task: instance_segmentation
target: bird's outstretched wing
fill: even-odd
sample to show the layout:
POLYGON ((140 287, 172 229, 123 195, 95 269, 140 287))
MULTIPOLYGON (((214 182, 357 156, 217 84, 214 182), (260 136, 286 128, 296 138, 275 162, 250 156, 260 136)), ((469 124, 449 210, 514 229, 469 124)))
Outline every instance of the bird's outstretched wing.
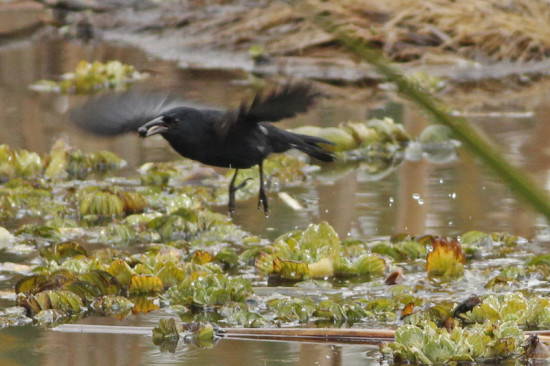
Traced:
POLYGON ((260 93, 257 94, 250 105, 244 102, 240 106, 235 123, 242 123, 275 122, 283 119, 292 117, 299 113, 305 112, 310 107, 314 104, 315 100, 320 94, 312 89, 312 85, 308 83, 289 83, 279 89, 274 90, 265 96, 260 93))
POLYGON ((122 134, 128 132, 134 132, 145 123, 158 116, 163 112, 172 108, 185 105, 185 103, 167 94, 148 92, 129 91, 121 93, 106 93, 94 98, 79 106, 72 108, 70 112, 70 119, 72 123, 87 131, 98 135, 111 136, 122 134))

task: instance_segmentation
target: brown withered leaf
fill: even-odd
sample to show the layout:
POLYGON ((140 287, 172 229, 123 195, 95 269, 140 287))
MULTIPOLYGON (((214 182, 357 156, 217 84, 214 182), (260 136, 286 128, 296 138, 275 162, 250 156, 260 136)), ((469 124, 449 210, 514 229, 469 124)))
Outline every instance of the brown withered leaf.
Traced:
POLYGON ((404 277, 404 273, 402 269, 398 268, 392 272, 384 281, 386 285, 392 285, 397 284, 402 282, 404 277))
POLYGON ((407 316, 412 314, 414 310, 415 305, 414 302, 409 302, 404 308, 401 313, 401 315, 400 319, 403 319, 407 316))

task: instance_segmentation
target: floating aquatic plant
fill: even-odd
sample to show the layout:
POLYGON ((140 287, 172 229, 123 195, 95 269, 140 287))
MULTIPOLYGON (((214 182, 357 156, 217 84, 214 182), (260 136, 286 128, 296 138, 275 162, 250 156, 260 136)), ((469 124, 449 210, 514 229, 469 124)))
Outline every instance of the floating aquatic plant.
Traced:
POLYGON ((469 362, 507 358, 516 358, 524 353, 525 335, 514 322, 507 322, 497 324, 485 323, 466 328, 456 327, 450 332, 444 328, 437 328, 434 323, 427 322, 420 326, 412 325, 403 325, 396 330, 395 337, 395 342, 391 343, 382 350, 383 353, 392 354, 395 362, 407 362, 430 365, 438 363, 443 363, 464 361, 469 362))
POLYGON ((68 258, 79 257, 87 257, 88 255, 87 251, 82 246, 77 243, 73 242, 64 242, 56 245, 52 248, 46 248, 40 251, 41 255, 44 259, 57 262, 59 264, 64 260, 68 258))
POLYGON ((352 121, 341 123, 339 127, 330 127, 324 128, 309 126, 300 127, 293 130, 295 132, 323 138, 335 144, 323 146, 332 152, 344 152, 361 148, 369 148, 374 145, 381 145, 386 143, 390 143, 398 146, 407 142, 410 140, 410 136, 404 129, 402 125, 396 123, 389 117, 384 119, 374 119, 362 122, 352 121))
POLYGON ((274 241, 273 245, 266 247, 256 260, 256 267, 263 272, 276 276, 283 280, 291 280, 296 281, 311 278, 320 278, 336 276, 345 277, 367 275, 377 276, 383 274, 386 268, 384 260, 376 254, 369 254, 365 249, 362 253, 346 256, 346 252, 341 249, 341 243, 335 230, 326 222, 322 222, 318 225, 312 224, 304 231, 293 231, 283 235, 274 241))
POLYGON ((461 234, 459 238, 461 245, 468 256, 475 257, 500 257, 515 251, 518 245, 527 243, 526 239, 507 233, 496 232, 488 233, 477 231, 471 231, 461 234))
POLYGON ((44 163, 44 176, 51 179, 85 179, 91 172, 98 171, 103 171, 121 168, 126 165, 126 162, 113 153, 108 151, 102 151, 91 153, 84 153, 67 145, 61 138, 53 146, 48 156, 46 156, 44 163))
POLYGON ((65 236, 56 228, 45 225, 35 224, 25 224, 20 227, 16 232, 16 236, 23 238, 28 238, 30 242, 35 244, 40 242, 49 243, 58 243, 66 240, 65 236))
POLYGON ((147 205, 147 201, 142 195, 137 192, 129 192, 114 188, 108 188, 93 186, 80 189, 76 194, 79 204, 80 213, 82 216, 91 215, 96 215, 101 217, 120 216, 124 214, 139 212, 143 211, 147 205))
POLYGON ((181 338, 187 343, 193 343, 201 347, 212 347, 216 339, 215 330, 214 326, 209 323, 204 324, 202 323, 183 323, 173 318, 162 318, 159 322, 159 326, 153 329, 153 343, 171 351, 174 352, 179 339, 181 338))
POLYGON ((139 294, 158 293, 163 289, 163 285, 162 281, 159 277, 150 275, 141 275, 135 274, 131 276, 130 281, 128 286, 128 290, 130 294, 139 294))
POLYGON ((38 216, 53 215, 65 209, 63 205, 54 201, 54 197, 51 191, 51 187, 41 181, 28 181, 21 178, 15 178, 10 180, 0 187, 0 219, 12 218, 25 215, 32 216, 38 216))
POLYGON ((464 273, 465 254, 459 244, 456 238, 452 239, 440 238, 434 238, 432 241, 433 250, 427 255, 426 264, 426 269, 429 275, 434 276, 456 277, 464 273))
POLYGON ((541 329, 550 327, 550 300, 546 298, 535 296, 526 296, 518 292, 501 295, 492 295, 485 297, 480 304, 476 306, 469 312, 462 314, 461 317, 466 323, 481 323, 488 321, 495 323, 498 322, 512 322, 517 325, 529 328, 541 329))
POLYGON ((0 181, 4 181, 16 177, 28 178, 36 176, 42 171, 42 162, 41 157, 37 154, 23 149, 19 150, 11 150, 8 145, 2 144, 0 146, 0 181))
POLYGON ((178 177, 178 178, 183 179, 191 170, 193 166, 193 161, 186 159, 181 159, 181 160, 170 162, 148 162, 143 164, 138 170, 139 171, 142 185, 166 185, 170 179, 178 177))
POLYGON ((31 295, 20 295, 17 300, 19 305, 27 309, 32 314, 37 314, 41 311, 51 309, 66 313, 78 313, 83 311, 84 305, 81 298, 73 292, 64 290, 47 290, 31 295))
POLYGON ((373 243, 371 248, 372 252, 377 253, 388 256, 394 259, 399 261, 406 260, 413 260, 421 258, 425 258, 427 254, 427 249, 425 245, 414 240, 402 240, 404 241, 391 242, 389 241, 373 243))
POLYGON ((82 60, 77 65, 74 72, 66 73, 60 76, 61 81, 45 80, 40 80, 30 86, 30 89, 41 92, 53 92, 67 94, 88 94, 93 93, 101 89, 123 89, 130 83, 146 78, 148 74, 138 72, 133 66, 124 64, 116 60, 103 63, 98 61, 92 63, 82 60))
POLYGON ((165 295, 172 303, 181 305, 190 306, 197 308, 206 308, 223 305, 232 302, 242 302, 251 294, 252 290, 250 282, 243 278, 236 278, 230 279, 222 274, 212 273, 208 273, 201 275, 195 272, 176 285, 170 288, 165 295))
POLYGON ((318 305, 314 315, 319 318, 324 322, 332 322, 337 324, 341 324, 347 322, 351 324, 360 320, 368 315, 368 313, 363 307, 356 303, 348 302, 339 303, 333 300, 324 300, 318 305))
POLYGON ((279 298, 268 300, 267 305, 276 315, 276 321, 279 321, 283 323, 306 323, 310 320, 317 309, 317 307, 314 301, 306 297, 302 298, 294 297, 296 298, 279 298))
MULTIPOLYGON (((111 223, 101 230, 98 238, 98 242, 107 244, 111 244, 115 245, 122 246, 128 245, 136 241, 137 234, 134 229, 130 226, 126 224, 122 223, 111 223)), ((151 236, 147 239, 152 239, 151 236)), ((154 240, 147 240, 152 241, 154 240)))
POLYGON ((134 306, 134 304, 128 299, 122 296, 110 295, 105 295, 96 298, 90 305, 93 310, 102 315, 118 315, 123 317, 129 314, 134 306))

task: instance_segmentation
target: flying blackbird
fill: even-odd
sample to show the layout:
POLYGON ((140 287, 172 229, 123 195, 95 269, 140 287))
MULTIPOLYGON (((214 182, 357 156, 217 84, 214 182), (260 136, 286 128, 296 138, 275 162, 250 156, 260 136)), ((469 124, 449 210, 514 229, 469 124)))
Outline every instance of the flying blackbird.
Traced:
POLYGON ((263 204, 264 213, 268 213, 268 202, 264 187, 262 163, 269 154, 283 152, 295 148, 319 160, 329 162, 334 160, 333 155, 318 144, 333 144, 325 139, 290 132, 278 128, 266 122, 276 122, 306 111, 314 102, 317 94, 308 83, 291 83, 266 95, 258 92, 250 103, 243 102, 237 110, 227 111, 197 108, 166 95, 133 91, 116 94, 104 94, 72 109, 70 115, 71 121, 81 128, 98 135, 111 136, 133 131, 137 131, 141 137, 148 137, 159 133, 181 155, 208 165, 232 168, 236 169, 229 186, 229 212, 234 214, 235 204, 235 192, 246 184, 246 180, 235 187, 235 180, 239 169, 244 169, 259 165, 260 181, 258 208, 263 204))

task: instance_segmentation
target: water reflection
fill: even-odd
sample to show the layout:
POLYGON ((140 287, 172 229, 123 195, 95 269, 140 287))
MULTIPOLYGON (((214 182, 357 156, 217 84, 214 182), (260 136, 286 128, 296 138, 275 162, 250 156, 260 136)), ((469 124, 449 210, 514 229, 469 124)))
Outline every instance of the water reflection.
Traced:
MULTIPOLYGON (((32 326, 16 328, 0 329, 0 364, 7 366, 40 365, 65 366, 78 364, 83 366, 108 365, 188 365, 193 366, 198 364, 206 366, 211 365, 316 365, 327 366, 380 364, 374 360, 366 357, 367 352, 376 350, 378 346, 356 345, 343 346, 317 343, 276 342, 232 340, 220 340, 213 349, 203 349, 190 345, 181 345, 175 353, 163 352, 153 345, 150 337, 133 335, 62 333, 47 331, 32 326)), ((114 326, 121 325, 115 321, 98 321, 94 319, 95 323, 109 323, 114 326)))
POLYGON ((238 365, 322 365, 364 365, 366 360, 365 353, 368 348, 364 346, 338 346, 326 344, 318 344, 279 342, 242 341, 238 340, 222 340, 216 345, 214 350, 208 349, 199 349, 189 346, 174 354, 162 353, 151 354, 151 364, 164 364, 195 365, 199 363, 203 365, 218 365, 222 364, 227 366, 238 365))

